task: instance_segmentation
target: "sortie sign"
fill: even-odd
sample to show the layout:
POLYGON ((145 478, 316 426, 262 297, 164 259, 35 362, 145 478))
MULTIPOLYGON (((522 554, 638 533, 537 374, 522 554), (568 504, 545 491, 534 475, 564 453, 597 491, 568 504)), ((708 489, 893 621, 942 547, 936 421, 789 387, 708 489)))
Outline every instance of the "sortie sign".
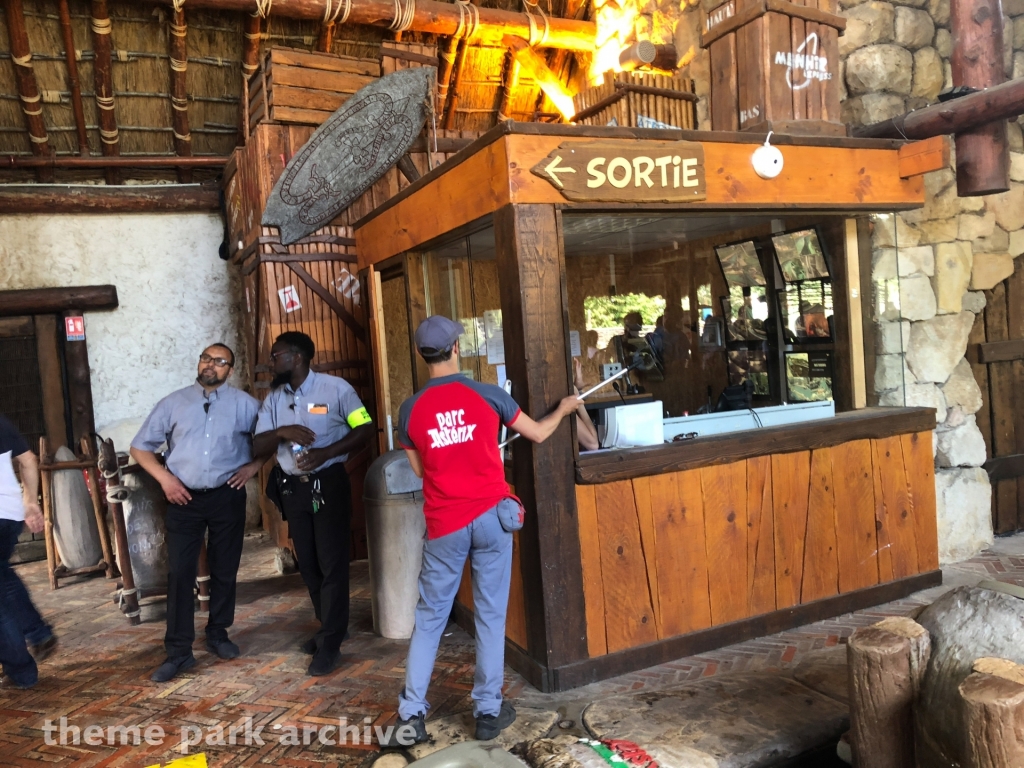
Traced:
POLYGON ((531 169, 532 173, 545 179, 559 190, 567 200, 585 202, 692 202, 706 199, 706 187, 703 146, 699 143, 680 141, 595 141, 595 142, 565 142, 531 169))

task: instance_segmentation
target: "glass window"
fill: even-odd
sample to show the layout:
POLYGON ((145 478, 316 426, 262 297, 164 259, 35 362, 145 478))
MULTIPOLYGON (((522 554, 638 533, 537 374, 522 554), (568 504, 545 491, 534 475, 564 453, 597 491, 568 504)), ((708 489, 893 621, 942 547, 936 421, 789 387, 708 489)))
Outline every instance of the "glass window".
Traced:
POLYGON ((504 344, 493 227, 488 226, 471 234, 448 241, 421 253, 426 309, 426 315, 441 314, 461 323, 467 332, 460 338, 460 357, 463 374, 476 380, 501 386, 505 384, 504 344))
POLYGON ((834 328, 831 259, 843 251, 841 220, 833 216, 831 227, 816 226, 828 217, 773 218, 761 215, 727 214, 705 215, 565 212, 563 223, 570 329, 579 335, 578 356, 584 384, 591 387, 621 368, 631 368, 627 375, 589 397, 587 407, 601 430, 602 410, 622 405, 660 401, 665 421, 665 437, 747 429, 712 424, 719 414, 747 413, 751 429, 776 417, 769 409, 811 413, 818 419, 834 414, 834 328), (687 419, 711 425, 691 429, 683 426, 687 419), (801 408, 782 408, 799 402, 801 408))

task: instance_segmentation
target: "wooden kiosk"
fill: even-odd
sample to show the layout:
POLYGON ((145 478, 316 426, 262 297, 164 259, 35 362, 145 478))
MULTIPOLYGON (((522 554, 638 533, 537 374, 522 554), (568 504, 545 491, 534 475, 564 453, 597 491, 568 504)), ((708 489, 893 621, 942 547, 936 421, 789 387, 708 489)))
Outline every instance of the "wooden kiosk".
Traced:
MULTIPOLYGON (((751 166, 751 153, 765 139, 747 134, 506 123, 499 125, 354 225, 361 269, 368 269, 378 414, 396 414, 400 402, 424 382, 425 370, 412 354, 411 332, 427 314, 443 313, 483 330, 461 344, 467 374, 492 383, 505 375, 525 412, 538 418, 571 389, 575 351, 591 385, 613 340, 589 327, 604 297, 658 294, 662 314, 647 341, 662 334, 663 373, 636 376, 637 391, 612 393, 594 408, 645 399, 662 401, 672 443, 580 453, 573 416, 543 445, 513 442, 506 474, 530 514, 517 540, 507 634, 508 662, 541 690, 560 690, 889 600, 939 582, 930 408, 867 407, 864 291, 870 291, 871 254, 864 213, 911 209, 924 204, 923 172, 940 167, 949 154, 937 143, 778 136, 786 167, 775 179, 760 179, 751 166), (687 424, 717 419, 715 400, 738 377, 757 381, 748 410, 759 426, 694 437, 687 424), (828 262, 790 284, 792 262, 781 262, 786 237, 811 233, 828 262), (766 276, 745 284, 729 271, 727 246, 741 244, 766 276), (824 409, 816 420, 770 426, 769 413, 796 413, 795 405, 824 409), (744 338, 743 327, 756 327, 756 339, 744 338), (816 300, 808 291, 828 285, 816 300)), ((457 610, 468 619, 472 595, 462 589, 457 610)))

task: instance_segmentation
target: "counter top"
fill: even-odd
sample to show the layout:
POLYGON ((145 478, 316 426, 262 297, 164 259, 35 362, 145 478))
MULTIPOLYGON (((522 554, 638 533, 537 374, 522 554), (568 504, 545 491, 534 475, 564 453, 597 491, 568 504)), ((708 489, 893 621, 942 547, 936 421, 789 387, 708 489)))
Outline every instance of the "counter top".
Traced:
POLYGON ((581 455, 576 461, 576 484, 596 484, 732 462, 760 456, 822 448, 862 439, 878 439, 895 435, 929 431, 936 427, 935 410, 930 408, 873 407, 841 413, 832 418, 776 427, 710 436, 664 445, 624 449, 581 455))

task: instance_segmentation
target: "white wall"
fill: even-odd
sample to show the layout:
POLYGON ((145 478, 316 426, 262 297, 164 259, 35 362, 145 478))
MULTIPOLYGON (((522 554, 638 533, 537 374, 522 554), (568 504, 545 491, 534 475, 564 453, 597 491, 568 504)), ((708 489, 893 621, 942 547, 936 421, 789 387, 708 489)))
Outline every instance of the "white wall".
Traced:
POLYGON ((195 380, 199 352, 210 343, 223 340, 239 353, 239 370, 245 370, 239 342, 240 293, 237 270, 218 258, 218 247, 224 235, 219 214, 122 214, 0 215, 0 289, 59 287, 109 283, 116 286, 120 304, 116 310, 85 313, 96 425, 99 432, 113 437, 118 450, 124 450, 139 423, 162 396, 195 380))

